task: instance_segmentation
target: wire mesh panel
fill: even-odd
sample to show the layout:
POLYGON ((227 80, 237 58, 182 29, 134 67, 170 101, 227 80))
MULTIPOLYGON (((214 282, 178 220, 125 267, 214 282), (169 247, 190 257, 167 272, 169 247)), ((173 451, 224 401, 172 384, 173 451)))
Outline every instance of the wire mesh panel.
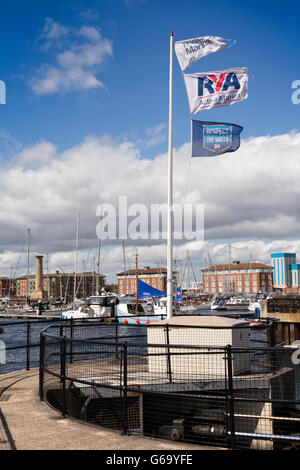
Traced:
MULTIPOLYGON (((287 348, 274 348, 258 349, 251 350, 251 369, 248 374, 242 374, 233 378, 233 393, 235 432, 237 448, 274 449, 293 446, 300 444, 300 428, 299 393, 297 396, 297 386, 296 377, 299 366, 292 363, 292 351, 287 348)), ((249 354, 250 352, 232 349, 232 360, 234 361, 237 355, 249 354)))
POLYGON ((226 446, 228 442, 226 403, 226 372, 224 350, 210 351, 204 348, 190 346, 190 348, 179 346, 168 347, 164 345, 148 345, 142 352, 140 346, 128 345, 127 387, 129 392, 139 396, 140 429, 142 433, 149 436, 196 443, 212 443, 226 446), (220 361, 222 361, 222 374, 220 374, 220 361), (219 375, 213 375, 213 370, 218 371, 219 375), (197 370, 200 363, 202 368, 197 370))

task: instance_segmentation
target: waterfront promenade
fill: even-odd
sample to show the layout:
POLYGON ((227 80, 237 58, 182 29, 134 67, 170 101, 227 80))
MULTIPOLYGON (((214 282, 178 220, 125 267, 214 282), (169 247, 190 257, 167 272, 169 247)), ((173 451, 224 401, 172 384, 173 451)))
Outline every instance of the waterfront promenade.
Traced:
POLYGON ((7 374, 0 375, 0 450, 117 450, 155 450, 166 451, 171 450, 184 451, 211 450, 215 448, 137 436, 123 436, 119 433, 92 426, 67 418, 62 418, 60 414, 51 408, 45 403, 41 402, 38 395, 38 384, 39 376, 38 369, 33 369, 29 371, 18 371, 7 374))

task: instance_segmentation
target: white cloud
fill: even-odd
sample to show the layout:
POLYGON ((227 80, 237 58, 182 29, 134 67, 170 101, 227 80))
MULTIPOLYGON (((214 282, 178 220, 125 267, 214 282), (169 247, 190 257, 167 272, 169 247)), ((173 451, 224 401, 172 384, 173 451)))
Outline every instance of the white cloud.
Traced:
POLYGON ((44 49, 48 49, 54 45, 58 46, 61 40, 67 37, 71 33, 71 28, 60 24, 60 23, 56 22, 50 18, 46 18, 46 21, 44 26, 39 37, 38 36, 38 41, 41 41, 43 43, 42 48, 44 49))
POLYGON ((42 49, 49 51, 54 56, 50 64, 46 63, 40 66, 37 75, 29 80, 29 84, 33 92, 37 95, 43 95, 57 93, 65 93, 75 91, 86 90, 103 87, 103 83, 97 77, 100 67, 107 58, 113 56, 112 42, 108 39, 103 37, 97 27, 85 25, 78 29, 65 26, 58 23, 47 17, 46 23, 40 36, 39 41, 42 45, 42 49))
MULTIPOLYGON (((127 195, 129 205, 136 202, 146 204, 167 202, 167 153, 158 155, 152 160, 142 158, 140 151, 134 143, 126 142, 116 143, 107 136, 102 138, 90 137, 80 144, 62 153, 58 153, 54 143, 42 141, 17 153, 9 164, 0 167, 0 196, 2 203, 0 207, 0 273, 7 274, 10 264, 14 266, 26 239, 26 229, 30 226, 32 235, 32 253, 49 253, 51 269, 72 269, 77 212, 81 213, 80 242, 81 260, 86 259, 90 250, 89 267, 96 253, 97 242, 96 229, 97 222, 96 209, 101 202, 109 202, 118 207, 118 195, 127 195)), ((237 152, 214 158, 192 158, 186 202, 204 203, 205 207, 205 245, 201 251, 191 251, 193 261, 198 268, 204 264, 204 259, 209 251, 214 263, 228 263, 228 240, 230 240, 232 259, 248 260, 251 252, 253 259, 268 261, 270 252, 279 250, 296 252, 300 257, 300 209, 299 205, 300 189, 298 182, 300 141, 300 132, 290 134, 252 138, 243 142, 237 152)), ((126 244, 127 267, 134 261, 135 247, 139 247, 142 265, 166 264, 166 243, 161 241, 156 245, 149 240, 135 242, 128 240, 126 244)), ((190 151, 190 144, 185 144, 174 151, 174 202, 182 202, 185 191, 190 151)), ((111 275, 123 268, 121 241, 117 241, 113 247, 104 242, 102 270, 111 275)), ((184 242, 177 243, 174 252, 179 258, 184 259, 186 251, 191 245, 184 242)))
POLYGON ((86 9, 88 10, 81 11, 79 14, 84 20, 89 21, 95 21, 99 19, 99 15, 97 11, 94 9, 86 9))
POLYGON ((0 160, 6 157, 6 158, 12 156, 22 148, 22 145, 8 132, 4 129, 0 129, 0 160))
POLYGON ((150 148, 159 144, 163 142, 167 139, 167 136, 164 132, 167 127, 166 123, 162 123, 152 128, 147 128, 146 132, 147 136, 145 140, 145 148, 150 148))

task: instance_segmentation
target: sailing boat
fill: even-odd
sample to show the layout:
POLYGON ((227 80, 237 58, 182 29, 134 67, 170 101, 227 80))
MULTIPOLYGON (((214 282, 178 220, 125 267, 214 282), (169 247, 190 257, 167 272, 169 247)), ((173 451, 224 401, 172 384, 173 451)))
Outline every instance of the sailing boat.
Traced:
POLYGON ((188 249, 186 252, 186 262, 182 278, 181 284, 183 285, 185 277, 185 273, 187 272, 187 302, 180 306, 180 313, 186 314, 190 313, 194 313, 199 310, 199 309, 198 305, 193 304, 191 299, 190 284, 191 284, 190 277, 190 271, 192 271, 195 285, 195 289, 197 289, 198 283, 195 274, 191 258, 188 249))
POLYGON ((76 304, 78 305, 77 292, 77 277, 78 255, 78 250, 79 232, 80 218, 80 214, 78 214, 77 221, 76 229, 75 252, 75 268, 73 286, 73 308, 62 312, 61 317, 63 319, 75 319, 86 318, 92 315, 92 312, 86 307, 80 304, 76 309, 76 304))

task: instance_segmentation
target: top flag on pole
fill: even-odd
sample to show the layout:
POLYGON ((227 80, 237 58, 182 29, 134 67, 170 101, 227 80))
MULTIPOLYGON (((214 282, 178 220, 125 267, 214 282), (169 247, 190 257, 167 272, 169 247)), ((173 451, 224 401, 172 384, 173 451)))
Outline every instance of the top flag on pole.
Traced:
POLYGON ((224 49, 227 45, 228 40, 215 36, 205 36, 201 37, 175 42, 175 49, 176 55, 182 71, 195 62, 201 58, 211 53, 224 49))

